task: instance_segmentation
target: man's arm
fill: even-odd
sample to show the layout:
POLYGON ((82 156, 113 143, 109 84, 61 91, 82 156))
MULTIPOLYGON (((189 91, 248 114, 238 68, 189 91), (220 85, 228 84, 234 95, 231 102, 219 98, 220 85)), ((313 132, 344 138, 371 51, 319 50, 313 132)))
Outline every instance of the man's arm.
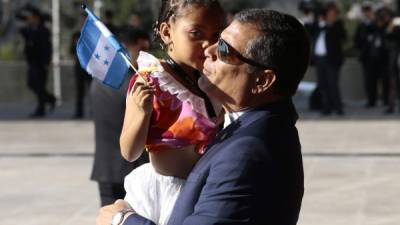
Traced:
MULTIPOLYGON (((226 146, 225 149, 229 149, 228 154, 223 154, 214 159, 205 185, 202 189, 199 199, 194 208, 194 212, 185 219, 182 224, 172 223, 168 223, 171 225, 209 225, 213 224, 226 225, 249 225, 253 208, 252 207, 255 180, 260 179, 258 175, 261 171, 257 171, 261 161, 266 158, 259 154, 265 151, 259 150, 264 147, 262 143, 252 138, 243 138, 226 146)), ((126 219, 123 225, 155 225, 153 222, 146 219, 137 214, 133 214, 126 219)))
POLYGON ((156 225, 155 223, 139 215, 134 213, 134 214, 129 215, 123 223, 123 225, 156 225))
MULTIPOLYGON (((123 213, 125 214, 121 221, 119 225, 123 225, 126 220, 130 216, 135 214, 127 202, 123 200, 119 199, 113 204, 105 206, 101 208, 98 215, 96 219, 96 225, 108 225, 112 224, 113 216, 122 211, 123 210, 129 209, 127 213, 123 213)), ((149 223, 148 225, 153 225, 149 223)))

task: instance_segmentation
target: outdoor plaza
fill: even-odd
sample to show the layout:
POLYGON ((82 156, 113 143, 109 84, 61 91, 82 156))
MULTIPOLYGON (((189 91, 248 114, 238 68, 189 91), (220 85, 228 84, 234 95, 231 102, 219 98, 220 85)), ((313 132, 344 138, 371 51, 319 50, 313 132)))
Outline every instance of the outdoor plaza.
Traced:
MULTIPOLYGON (((398 115, 384 116, 377 110, 366 110, 359 106, 347 106, 347 114, 343 117, 331 117, 327 118, 300 108, 300 119, 297 125, 301 139, 304 159, 305 181, 305 192, 299 225, 398 225, 400 220, 400 172, 400 123, 398 115)), ((94 145, 93 123, 89 120, 70 120, 64 118, 68 113, 68 109, 58 108, 48 119, 38 120, 27 120, 18 118, 23 110, 8 109, 3 106, 0 123, 0 180, 0 225, 55 225, 93 224, 99 207, 97 184, 89 179, 93 159, 94 145)))

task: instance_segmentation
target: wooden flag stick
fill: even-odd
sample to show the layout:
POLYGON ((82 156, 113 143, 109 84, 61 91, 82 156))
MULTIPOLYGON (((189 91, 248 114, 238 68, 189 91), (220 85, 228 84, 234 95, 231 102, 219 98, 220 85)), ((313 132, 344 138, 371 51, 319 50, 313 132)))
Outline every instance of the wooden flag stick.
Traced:
POLYGON ((127 58, 125 54, 121 53, 120 53, 128 64, 129 64, 136 74, 138 74, 138 75, 147 86, 148 83, 147 81, 146 78, 144 78, 132 64, 128 58, 127 58))

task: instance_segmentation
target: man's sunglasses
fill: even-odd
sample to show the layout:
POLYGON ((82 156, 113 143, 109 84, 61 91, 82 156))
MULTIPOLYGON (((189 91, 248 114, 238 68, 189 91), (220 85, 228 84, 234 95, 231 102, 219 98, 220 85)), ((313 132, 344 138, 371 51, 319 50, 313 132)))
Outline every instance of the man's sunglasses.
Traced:
POLYGON ((249 64, 250 65, 264 69, 265 69, 269 68, 253 60, 247 58, 243 56, 236 50, 224 40, 221 38, 219 38, 218 43, 218 50, 217 54, 219 59, 227 64, 238 65, 245 63, 249 64))

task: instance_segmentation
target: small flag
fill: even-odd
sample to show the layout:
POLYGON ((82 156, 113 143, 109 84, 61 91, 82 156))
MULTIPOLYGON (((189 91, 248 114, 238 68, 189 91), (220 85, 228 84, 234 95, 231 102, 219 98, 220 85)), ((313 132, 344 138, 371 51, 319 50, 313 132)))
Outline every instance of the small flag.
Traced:
POLYGON ((115 37, 103 23, 85 6, 83 6, 84 10, 87 12, 88 16, 82 29, 81 34, 76 47, 77 54, 81 67, 94 77, 101 81, 105 84, 116 89, 119 89, 123 83, 130 67, 129 56, 127 52, 117 40, 115 37))

